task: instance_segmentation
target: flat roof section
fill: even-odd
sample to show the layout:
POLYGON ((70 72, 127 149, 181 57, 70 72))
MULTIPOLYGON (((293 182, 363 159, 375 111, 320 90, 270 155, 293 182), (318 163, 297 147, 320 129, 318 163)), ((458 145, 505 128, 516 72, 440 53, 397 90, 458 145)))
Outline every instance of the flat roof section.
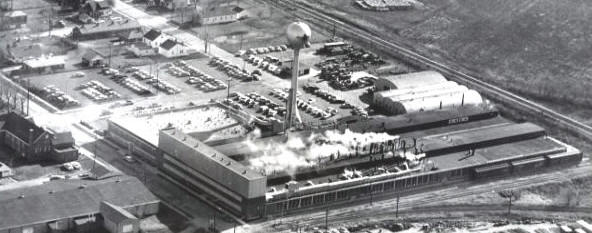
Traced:
POLYGON ((545 135, 545 130, 540 126, 530 123, 522 123, 520 124, 507 124, 488 126, 477 128, 464 130, 436 135, 429 136, 422 138, 418 144, 423 144, 423 152, 425 152, 427 156, 431 156, 472 148, 477 148, 512 142, 515 141, 531 139, 545 135))
POLYGON ((494 163, 509 160, 530 158, 536 156, 542 156, 551 153, 559 153, 565 151, 565 146, 547 138, 540 138, 532 139, 510 143, 489 147, 476 149, 473 156, 469 156, 466 151, 446 154, 428 158, 428 160, 433 161, 439 170, 453 169, 478 165, 483 165, 489 163, 494 163))

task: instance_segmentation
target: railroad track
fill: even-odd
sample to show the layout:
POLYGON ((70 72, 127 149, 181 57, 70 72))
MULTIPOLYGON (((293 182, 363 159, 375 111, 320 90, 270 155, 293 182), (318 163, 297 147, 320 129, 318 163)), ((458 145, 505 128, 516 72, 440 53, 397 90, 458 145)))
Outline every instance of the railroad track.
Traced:
POLYGON ((385 52, 396 57, 399 57, 439 72, 451 79, 465 83, 489 97, 493 99, 497 99, 522 111, 528 111, 532 114, 538 114, 544 117, 551 123, 563 126, 577 135, 588 139, 592 139, 592 126, 587 125, 548 108, 540 104, 534 102, 481 80, 476 77, 463 73, 452 67, 419 54, 395 42, 383 39, 367 31, 352 25, 337 18, 328 15, 320 10, 314 8, 304 3, 292 0, 262 0, 268 2, 272 5, 298 11, 300 18, 304 20, 309 21, 315 25, 329 29, 337 27, 348 36, 369 42, 373 45, 383 48, 385 52))

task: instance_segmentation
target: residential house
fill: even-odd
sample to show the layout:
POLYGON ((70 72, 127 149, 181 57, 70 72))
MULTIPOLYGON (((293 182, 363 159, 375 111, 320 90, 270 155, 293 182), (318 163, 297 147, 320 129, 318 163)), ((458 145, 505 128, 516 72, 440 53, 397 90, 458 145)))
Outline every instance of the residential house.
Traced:
POLYGON ((69 132, 57 132, 45 129, 36 125, 32 120, 13 112, 8 113, 0 116, 0 145, 4 145, 15 151, 15 155, 32 161, 51 160, 62 162, 72 161, 78 159, 78 148, 74 145, 74 141, 69 132))
POLYGON ((104 58, 102 55, 95 51, 91 49, 90 49, 82 56, 81 61, 81 62, 83 66, 92 67, 98 67, 104 64, 104 58))
POLYGON ((243 8, 236 6, 230 5, 225 6, 220 6, 208 9, 203 13, 201 21, 202 24, 205 25, 228 23, 236 21, 243 17, 245 13, 243 8))
POLYGON ((168 36, 167 36, 163 33, 161 31, 154 29, 152 29, 146 33, 143 38, 143 42, 150 46, 154 48, 158 48, 160 45, 161 44, 168 39, 168 36))
POLYGON ((82 14, 86 14, 94 18, 97 18, 111 15, 112 11, 112 9, 109 3, 105 0, 89 0, 84 4, 80 10, 81 15, 82 14))
POLYGON ((123 208, 112 204, 108 202, 104 201, 100 203, 100 211, 103 217, 103 226, 111 233, 137 233, 139 229, 139 219, 129 212, 123 208))
POLYGON ((152 56, 157 54, 158 49, 156 48, 154 48, 142 42, 137 42, 129 45, 127 49, 137 57, 152 56))
POLYGON ((122 42, 127 43, 141 42, 143 38, 144 34, 141 29, 137 29, 135 30, 134 30, 123 32, 119 34, 119 38, 122 42))
POLYGON ((189 50, 188 49, 184 44, 180 43, 175 40, 171 39, 168 39, 165 41, 159 46, 158 51, 160 54, 168 58, 184 56, 189 54, 189 50))

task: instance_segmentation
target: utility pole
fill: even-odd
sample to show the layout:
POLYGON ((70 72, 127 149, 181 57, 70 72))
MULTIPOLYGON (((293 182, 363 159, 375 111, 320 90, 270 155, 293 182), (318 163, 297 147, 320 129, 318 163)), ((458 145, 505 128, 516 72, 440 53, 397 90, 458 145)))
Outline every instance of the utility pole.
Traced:
POLYGON ((397 220, 398 218, 399 205, 400 199, 400 194, 397 194, 396 203, 396 209, 395 216, 397 220))
POLYGON ((227 81, 228 85, 226 86, 228 86, 227 91, 227 100, 231 99, 230 98, 230 86, 231 78, 228 78, 227 81))
POLYGON ((329 210, 330 209, 326 208, 325 215, 325 229, 328 230, 328 220, 329 210))
POLYGON ((336 36, 336 25, 337 24, 333 23, 332 36, 332 40, 334 40, 336 36))
POLYGON ((112 51, 112 44, 110 41, 109 46, 109 52, 108 63, 109 67, 111 67, 111 63, 112 51))
POLYGON ((30 80, 28 77, 27 82, 27 104, 26 115, 29 116, 29 112, 30 106, 29 108, 30 100, 30 80))

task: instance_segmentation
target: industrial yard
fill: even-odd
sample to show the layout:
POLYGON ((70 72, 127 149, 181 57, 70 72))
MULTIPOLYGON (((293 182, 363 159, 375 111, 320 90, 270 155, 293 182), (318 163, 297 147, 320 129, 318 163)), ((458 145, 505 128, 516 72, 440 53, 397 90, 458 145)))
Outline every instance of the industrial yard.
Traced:
POLYGON ((0 0, 0 38, 0 211, 0 233, 71 232, 141 233, 246 232, 376 233, 397 232, 592 232, 590 185, 592 131, 585 110, 574 110, 574 106, 587 106, 586 84, 571 85, 586 66, 581 60, 582 36, 574 32, 582 23, 558 23, 572 20, 560 12, 574 12, 574 16, 587 16, 585 7, 575 10, 577 3, 444 2, 407 0, 289 1, 285 0, 205 1, 106 1, 0 0), (540 33, 543 26, 554 26, 548 34, 540 33), (492 32, 480 32, 484 26, 495 28, 492 32), (559 10, 547 15, 545 7, 559 10), (557 38, 558 27, 566 30, 557 38), (548 79, 555 74, 565 79, 548 79))

